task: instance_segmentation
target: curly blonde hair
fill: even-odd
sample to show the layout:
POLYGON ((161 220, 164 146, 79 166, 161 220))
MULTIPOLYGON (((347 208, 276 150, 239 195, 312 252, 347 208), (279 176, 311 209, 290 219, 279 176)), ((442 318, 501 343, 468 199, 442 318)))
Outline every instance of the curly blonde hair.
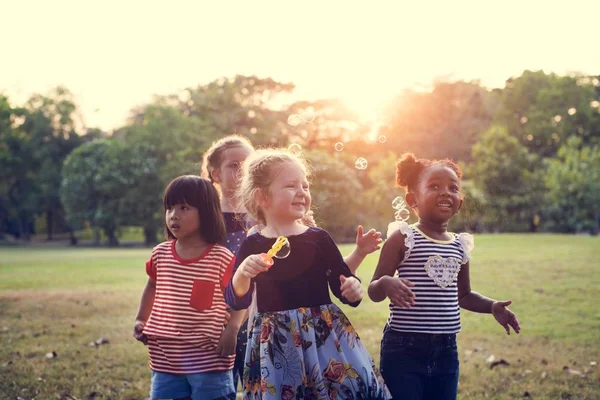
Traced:
POLYGON ((212 143, 208 150, 204 153, 201 174, 202 177, 210 180, 214 184, 211 172, 221 167, 223 153, 229 149, 239 147, 245 147, 251 151, 254 151, 254 147, 248 139, 239 135, 228 135, 212 143))
MULTIPOLYGON (((310 167, 304 158, 286 149, 258 149, 251 154, 245 161, 242 166, 240 183, 237 190, 236 195, 238 202, 245 207, 247 214, 247 218, 264 225, 266 224, 266 219, 263 211, 259 205, 255 202, 255 192, 260 189, 267 194, 269 187, 276 177, 281 165, 288 162, 295 163, 301 167, 308 178, 310 175, 310 167)), ((308 226, 316 226, 312 211, 309 210, 301 220, 302 223, 308 226)))

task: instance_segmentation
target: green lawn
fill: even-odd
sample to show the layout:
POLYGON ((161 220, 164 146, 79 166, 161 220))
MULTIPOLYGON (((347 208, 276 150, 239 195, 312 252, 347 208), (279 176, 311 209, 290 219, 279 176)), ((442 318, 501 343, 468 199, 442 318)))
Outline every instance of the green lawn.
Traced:
MULTIPOLYGON (((149 381, 145 347, 131 339, 132 324, 145 280, 144 262, 149 257, 150 249, 76 249, 49 247, 0 248, 0 399, 143 399, 148 391, 149 381), (102 336, 111 342, 97 347, 88 345, 102 336), (57 358, 46 359, 45 353, 57 352, 57 358)), ((600 238, 556 235, 478 235, 471 268, 473 289, 492 297, 512 300, 523 329, 521 335, 507 336, 490 315, 462 314, 463 331, 459 336, 461 371, 459 399, 510 399, 525 398, 544 399, 600 399, 600 367, 590 363, 600 361, 600 266, 598 259, 600 238), (490 369, 485 361, 491 354, 511 364, 490 369), (566 372, 564 366, 581 372, 584 376, 566 372)), ((373 303, 366 298, 357 309, 344 308, 377 362, 382 328, 387 315, 387 303, 373 303)), ((365 287, 372 274, 377 258, 375 253, 358 270, 365 287)), ((341 246, 344 253, 351 252, 351 246, 341 246)))

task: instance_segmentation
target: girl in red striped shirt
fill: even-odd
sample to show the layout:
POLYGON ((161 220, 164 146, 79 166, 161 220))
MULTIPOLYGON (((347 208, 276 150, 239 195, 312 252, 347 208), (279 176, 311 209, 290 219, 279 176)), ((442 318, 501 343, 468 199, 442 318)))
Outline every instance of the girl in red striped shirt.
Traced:
POLYGON ((224 329, 227 312, 224 297, 224 290, 231 276, 234 256, 226 247, 218 244, 224 240, 226 232, 217 192, 210 181, 196 176, 187 175, 176 178, 166 188, 163 200, 165 215, 165 233, 168 239, 154 248, 150 259, 145 265, 149 278, 143 293, 134 329, 134 337, 148 346, 152 377, 150 394, 153 399, 190 399, 194 400, 235 399, 232 371, 235 356, 236 338, 244 312, 233 312, 224 329))

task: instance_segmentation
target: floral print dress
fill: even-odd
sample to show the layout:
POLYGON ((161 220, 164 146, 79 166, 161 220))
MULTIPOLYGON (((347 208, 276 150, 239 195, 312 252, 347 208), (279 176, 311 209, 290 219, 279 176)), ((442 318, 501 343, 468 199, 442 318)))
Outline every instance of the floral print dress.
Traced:
MULTIPOLYGON (((391 398, 372 359, 356 331, 344 313, 329 299, 329 288, 344 304, 349 302, 341 296, 339 275, 352 276, 333 240, 323 229, 309 228, 304 234, 289 237, 292 255, 285 259, 277 259, 271 269, 255 278, 258 311, 249 325, 248 345, 246 351, 243 381, 244 399, 387 399, 391 398), (292 258, 295 252, 299 256, 292 258)), ((275 240, 256 233, 248 237, 243 243, 238 254, 237 267, 248 255, 266 252, 275 240)), ((241 298, 236 297, 230 285, 226 291, 226 299, 233 308, 243 308, 248 306, 252 292, 241 298)), ((359 303, 349 303, 354 307, 359 303)))

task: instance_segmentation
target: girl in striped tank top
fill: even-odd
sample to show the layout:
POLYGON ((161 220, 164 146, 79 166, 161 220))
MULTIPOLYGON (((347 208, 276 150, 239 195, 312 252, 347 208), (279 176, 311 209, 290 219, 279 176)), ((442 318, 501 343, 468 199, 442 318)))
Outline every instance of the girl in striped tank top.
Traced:
POLYGON ((224 327, 227 315, 224 292, 231 276, 235 257, 226 247, 219 244, 225 240, 226 230, 220 207, 218 193, 210 181, 196 176, 189 175, 176 178, 166 188, 163 200, 165 216, 165 233, 168 240, 156 246, 146 265, 146 272, 149 277, 143 293, 134 329, 134 337, 148 346, 151 373, 151 395, 153 399, 201 400, 232 399, 236 397, 232 373, 235 355, 236 338, 244 313, 233 311, 226 327, 224 327))
POLYGON ((459 210, 463 201, 460 190, 461 168, 450 160, 416 159, 413 154, 403 154, 397 165, 396 183, 406 191, 406 202, 418 216, 418 222, 411 226, 399 220, 389 225, 388 238, 383 247, 378 264, 368 291, 369 297, 377 303, 389 297, 390 314, 384 332, 381 347, 381 372, 394 399, 456 399, 459 369, 456 335, 460 330, 460 308, 481 313, 491 313, 509 335, 511 326, 517 334, 520 330, 516 315, 507 308, 511 301, 496 301, 471 290, 469 274, 470 251, 473 247, 473 237, 467 233, 457 234, 446 231, 448 222, 459 210))

